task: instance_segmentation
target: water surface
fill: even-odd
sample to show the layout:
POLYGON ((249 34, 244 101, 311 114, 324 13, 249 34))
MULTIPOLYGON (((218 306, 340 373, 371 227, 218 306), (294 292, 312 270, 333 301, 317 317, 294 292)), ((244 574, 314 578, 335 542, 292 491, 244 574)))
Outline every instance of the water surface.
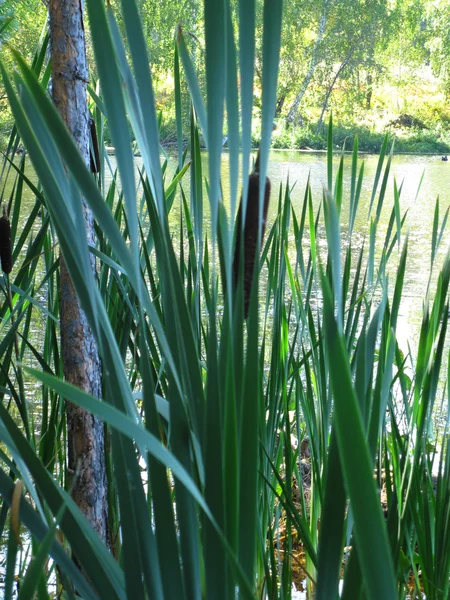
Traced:
MULTIPOLYGON (((408 232, 409 240, 409 251, 397 335, 402 350, 407 351, 408 343, 415 349, 422 317, 422 308, 430 273, 431 244, 433 221, 436 198, 440 197, 440 216, 441 220, 450 201, 450 162, 443 162, 440 156, 394 155, 392 161, 385 201, 378 228, 378 243, 383 242, 393 204, 393 193, 394 177, 401 188, 400 206, 402 215, 407 211, 403 240, 408 232)), ((276 217, 279 187, 289 181, 293 187, 291 196, 296 214, 300 216, 307 180, 311 182, 313 202, 315 210, 319 209, 327 179, 326 153, 310 153, 290 151, 271 151, 268 172, 272 186, 271 203, 269 208, 268 223, 269 227, 276 217)), ((369 220, 368 216, 370 199, 378 161, 378 156, 360 155, 359 162, 364 161, 364 179, 359 207, 354 229, 354 237, 360 245, 365 241, 368 231, 369 220)), ((343 204, 342 209, 342 227, 344 234, 348 216, 351 169, 351 156, 347 155, 345 159, 343 204)), ((446 227, 433 274, 434 281, 450 242, 450 227, 446 227)), ((222 158, 222 180, 225 202, 228 203, 229 189, 228 155, 225 151, 222 158)), ((206 190, 204 195, 205 227, 210 218, 206 190)), ((168 182, 171 176, 170 171, 175 169, 177 159, 169 157, 168 182)), ((391 259, 392 274, 398 261, 398 252, 396 248, 391 259)), ((30 211, 34 201, 32 194, 24 188, 25 198, 29 203, 30 211)), ((295 258, 295 240, 291 237, 290 257, 295 258)), ((207 175, 207 157, 206 152, 203 156, 204 172, 207 175)), ((182 183, 188 191, 189 171, 182 183)), ((337 171, 339 156, 335 156, 334 175, 337 171)), ((179 208, 176 202, 174 208, 174 222, 179 208)), ((114 156, 109 159, 114 170, 116 165, 114 156)), ((35 182, 31 167, 27 174, 35 182)), ((175 225, 173 232, 176 239, 179 229, 175 225)), ((3 197, 9 198, 8 184, 3 197)), ((137 166, 142 166, 142 159, 136 158, 137 166)), ((28 208, 26 200, 23 205, 25 214, 28 208)), ((392 276, 390 286, 392 291, 394 281, 392 276)), ((324 238, 318 242, 324 244, 324 238)))

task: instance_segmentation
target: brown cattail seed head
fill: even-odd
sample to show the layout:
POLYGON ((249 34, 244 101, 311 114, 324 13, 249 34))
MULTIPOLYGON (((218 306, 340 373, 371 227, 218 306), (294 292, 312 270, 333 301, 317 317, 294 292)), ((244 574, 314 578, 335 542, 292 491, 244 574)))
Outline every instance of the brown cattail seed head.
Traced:
POLYGON ((11 237, 11 230, 6 208, 6 205, 3 205, 3 213, 1 218, 0 216, 0 260, 3 273, 9 274, 12 269, 11 237))
POLYGON ((91 144, 90 155, 90 169, 92 173, 100 173, 100 159, 99 152, 98 141, 95 122, 93 118, 90 118, 89 123, 91 144))
MULTIPOLYGON (((250 303, 250 297, 256 258, 260 251, 257 247, 258 241, 259 209, 259 184, 260 176, 258 171, 250 175, 248 187, 248 192, 246 213, 243 236, 244 244, 243 272, 244 280, 244 315, 247 319, 250 303)), ((235 289, 237 285, 239 273, 241 246, 242 214, 242 200, 237 217, 238 228, 236 237, 236 241, 233 264, 233 272, 235 289)), ((271 186, 269 178, 266 178, 263 212, 262 214, 261 243, 263 238, 267 216, 271 186)))

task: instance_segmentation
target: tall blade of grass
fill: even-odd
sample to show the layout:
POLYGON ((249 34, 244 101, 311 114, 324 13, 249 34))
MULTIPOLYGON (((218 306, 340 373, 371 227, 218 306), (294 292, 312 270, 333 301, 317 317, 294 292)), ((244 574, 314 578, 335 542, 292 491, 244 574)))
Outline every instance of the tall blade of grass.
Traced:
POLYGON ((425 169, 424 169, 421 176, 419 183, 417 187, 417 189, 415 197, 415 202, 416 202, 419 196, 420 190, 424 179, 425 173, 425 169))
POLYGON ((397 239, 398 247, 400 250, 401 242, 401 226, 400 203, 400 193, 398 189, 396 180, 394 177, 394 209, 396 222, 397 232, 397 239))
POLYGON ((433 222, 432 236, 431 249, 431 265, 433 265, 436 252, 437 240, 439 221, 439 196, 437 196, 435 206, 433 222))
POLYGON ((245 364, 244 383, 244 394, 241 398, 241 456, 246 458, 241 464, 240 481, 240 495, 239 522, 240 540, 239 557, 245 573, 250 582, 253 578, 255 562, 257 518, 258 499, 257 488, 259 451, 258 446, 258 433, 262 410, 261 403, 261 387, 258 345, 257 286, 254 286, 250 302, 248 325, 247 355, 245 364))
POLYGON ((403 247, 397 272, 397 275, 395 285, 394 294, 392 302, 391 317, 391 325, 394 331, 396 330, 398 316, 400 307, 400 303, 402 295, 406 266, 406 262, 408 251, 408 247, 409 241, 406 237, 403 247))
POLYGON ((111 33, 108 24, 104 5, 96 0, 92 0, 87 3, 89 19, 92 28, 104 32, 101 42, 98 36, 93 36, 93 44, 97 68, 102 84, 102 88, 105 98, 109 99, 105 105, 112 141, 114 145, 127 210, 128 226, 135 270, 137 269, 138 259, 138 229, 136 209, 136 195, 134 175, 134 163, 130 144, 128 124, 126 118, 124 99, 122 94, 117 92, 123 88, 116 61, 111 61, 111 57, 115 55, 111 33))
POLYGON ((372 289, 374 281, 375 259, 375 245, 377 226, 377 222, 373 216, 370 221, 369 232, 369 246, 368 267, 368 271, 367 282, 369 289, 372 289))
POLYGON ((372 466, 359 409, 352 383, 344 341, 334 317, 332 294, 327 280, 322 272, 321 276, 324 299, 324 318, 325 332, 330 360, 329 366, 335 405, 335 424, 341 465, 355 520, 355 534, 362 573, 367 587, 366 592, 369 599, 396 598, 396 587, 391 553, 372 474, 372 466))
MULTIPOLYGON (((201 596, 201 557, 200 536, 198 526, 197 508, 191 494, 175 479, 177 519, 179 531, 184 580, 185 598, 195 598, 201 596)), ((171 420, 170 441, 174 453, 179 459, 188 473, 193 477, 193 462, 190 458, 191 447, 189 427, 182 401, 177 392, 176 386, 171 386, 172 391, 169 395, 171 420)), ((167 534, 163 530, 163 536, 167 534)))
MULTIPOLYGON (((200 363, 198 358, 192 323, 189 317, 189 311, 186 305, 184 291, 179 272, 176 257, 172 246, 166 236, 164 230, 160 231, 156 222, 154 229, 155 237, 155 247, 160 268, 165 268, 171 277, 161 279, 163 304, 166 314, 171 316, 167 321, 167 334, 169 342, 174 351, 174 358, 178 368, 172 373, 173 378, 177 374, 181 377, 184 388, 180 396, 186 398, 186 407, 193 422, 193 426, 196 436, 200 435, 202 419, 201 406, 201 399, 203 395, 203 388, 200 370, 200 363), (180 335, 184 342, 180 344, 180 335)), ((151 201, 148 206, 155 212, 149 214, 154 223, 157 217, 151 201)))
POLYGON ((358 152, 358 136, 355 136, 354 140, 352 156, 351 178, 350 183, 350 199, 349 220, 349 224, 348 228, 349 234, 349 238, 351 239, 353 231, 354 222, 354 218, 357 210, 357 200, 356 196, 357 174, 358 152))
MULTIPOLYGON (((226 97, 229 161, 230 183, 230 230, 232 235, 236 214, 238 189, 240 140, 239 129, 239 107, 237 73, 237 60, 230 2, 226 4, 226 16, 227 20, 226 31, 227 61, 226 97)), ((243 198, 246 193, 246 183, 247 179, 245 175, 247 171, 243 171, 244 175, 243 180, 244 181, 243 198)), ((245 41, 247 42, 251 36, 246 36, 245 41)), ((248 86, 248 82, 241 84, 248 86)), ((242 91, 241 98, 243 98, 242 91)))
POLYGON ((251 146, 252 117, 253 105, 254 62, 255 56, 255 36, 256 4, 255 0, 239 0, 239 54, 241 113, 242 143, 242 175, 243 179, 242 202, 242 211, 246 214, 248 183, 247 176, 249 169, 251 146))
POLYGON ((358 179, 355 196, 353 208, 352 219, 352 229, 353 231, 354 223, 358 207, 361 194, 362 186, 364 176, 364 172, 365 164, 363 160, 359 172, 358 179))
POLYGON ((393 331, 388 330, 386 337, 387 339, 383 340, 385 344, 385 351, 383 352, 384 364, 379 359, 379 382, 377 376, 377 383, 372 403, 368 436, 369 448, 372 456, 375 454, 377 442, 383 429, 384 420, 386 417, 386 410, 389 392, 392 380, 392 373, 396 341, 393 331))
POLYGON ((218 3, 211 0, 205 0, 204 5, 205 37, 206 55, 205 59, 207 102, 208 151, 209 177, 209 194, 211 213, 211 228, 213 245, 215 245, 218 219, 218 206, 221 197, 220 180, 224 109, 226 70, 225 66, 226 48, 226 20, 225 5, 222 1, 218 3))
POLYGON ((386 134, 384 138, 379 157, 376 172, 372 190, 368 213, 369 218, 372 208, 373 204, 377 190, 379 181, 381 174, 386 153, 388 144, 388 134, 386 134))
POLYGON ((447 223, 450 209, 450 207, 447 207, 447 209, 444 215, 441 226, 438 238, 437 239, 436 250, 439 248, 442 238, 444 232, 446 228, 447 223))
POLYGON ((343 322, 343 305, 341 279, 341 262, 340 251, 341 245, 340 241, 339 220, 339 210, 335 200, 326 193, 324 203, 324 213, 329 253, 329 259, 331 263, 331 271, 334 295, 337 303, 337 310, 338 322, 342 328, 343 322))
POLYGON ((145 137, 146 145, 139 148, 143 154, 144 162, 147 172, 151 176, 160 212, 162 212, 163 193, 159 155, 159 137, 155 106, 155 100, 148 58, 144 59, 148 54, 141 23, 135 0, 128 0, 121 3, 135 74, 140 109, 145 127, 143 127, 143 133, 145 137))
MULTIPOLYGON (((268 162, 270 143, 276 104, 276 95, 278 76, 278 71, 281 43, 281 25, 283 4, 282 0, 274 3, 269 0, 265 0, 264 4, 263 25, 263 59, 261 137, 260 150, 260 181, 265 183, 268 162)), ((264 203, 263 201, 265 186, 261 183, 259 193, 259 222, 260 220, 258 239, 260 239, 261 226, 264 203)))
POLYGON ((186 78, 193 103, 207 147, 209 147, 208 126, 206 110, 204 105, 203 98, 193 64, 188 51, 181 28, 179 28, 177 34, 177 41, 179 53, 182 61, 186 78))
POLYGON ((302 205, 300 223, 298 223, 294 208, 292 205, 292 215, 294 235, 296 242, 297 257, 296 260, 296 276, 299 267, 303 282, 305 282, 306 275, 305 270, 305 263, 302 245, 305 227, 308 204, 308 191, 310 179, 310 174, 308 174, 308 179, 305 188, 305 192, 302 205))
POLYGON ((382 184, 380 190, 379 197, 376 210, 376 223, 378 223, 380 218, 381 212, 385 197, 385 195, 389 179, 390 168, 393 154, 393 145, 391 151, 388 158, 383 177, 382 184))
MULTIPOLYGON (((202 395, 201 384, 195 374, 198 368, 194 338, 185 303, 183 291, 176 265, 176 258, 172 254, 173 250, 169 246, 156 220, 156 207, 150 198, 148 205, 154 233, 156 254, 159 265, 165 265, 171 277, 162 281, 162 302, 165 313, 173 312, 167 326, 169 343, 175 348, 180 337, 179 332, 185 329, 183 336, 185 343, 178 343, 175 359, 180 366, 186 391, 187 403, 183 401, 174 384, 173 377, 169 375, 169 389, 168 394, 171 423, 170 439, 174 453, 183 464, 188 472, 191 470, 191 462, 188 458, 190 451, 190 440, 191 434, 187 420, 187 412, 193 416, 195 430, 198 436, 200 428, 198 417, 198 404, 202 395), (191 382, 186 374, 190 372, 191 382)), ((182 547, 184 551, 185 578, 188 584, 187 593, 193 588, 198 589, 198 547, 196 533, 196 523, 195 508, 189 495, 184 494, 176 479, 177 510, 182 547), (196 568, 190 572, 189 567, 196 568)), ((171 524, 169 531, 173 534, 171 542, 174 547, 170 548, 167 532, 161 532, 161 541, 165 541, 168 555, 165 561, 168 564, 177 557, 175 530, 171 524)), ((156 409, 150 396, 148 414, 153 432, 157 435, 156 409)), ((167 520, 167 511, 170 507, 169 489, 167 489, 165 509, 159 501, 159 510, 166 511, 166 518, 159 517, 158 521, 164 524, 167 520)), ((154 387, 150 380, 150 366, 145 366, 148 395, 154 387)), ((173 564, 174 575, 170 584, 175 585, 179 575, 175 564, 173 564)), ((141 351, 144 358, 146 354, 144 346, 141 351)), ((158 485, 155 481, 156 491, 158 495, 158 485)), ((163 582, 169 578, 163 576, 163 582)), ((141 363, 145 365, 145 357, 141 363)), ((161 477, 165 476, 161 471, 161 477)))
POLYGON ((317 252, 316 229, 314 218, 314 214, 312 200, 311 189, 309 185, 308 192, 308 205, 309 227, 310 246, 311 256, 311 261, 314 269, 316 264, 317 252))
POLYGON ((328 132, 327 155, 327 188, 330 194, 332 193, 333 175, 333 124, 332 113, 330 113, 330 117, 328 127, 328 132))
POLYGON ((338 212, 339 216, 341 212, 342 203, 343 189, 343 183, 344 161, 344 150, 342 151, 336 178, 334 193, 334 200, 335 200, 338 212))
MULTIPOLYGON (((241 465, 240 460, 240 421, 242 401, 243 379, 242 373, 244 362, 243 337, 243 316, 240 310, 233 307, 233 303, 225 298, 224 312, 221 325, 222 332, 218 352, 218 384, 220 392, 220 410, 223 415, 223 437, 222 444, 225 523, 228 541, 237 554, 239 550, 239 505, 241 465)), ((223 284, 225 288, 225 268, 230 261, 226 258, 232 254, 228 242, 228 224, 224 208, 222 204, 219 208, 219 253, 223 284)), ((232 293, 228 293, 229 299, 232 293)))
POLYGON ((197 273, 196 290, 198 296, 199 294, 199 287, 201 268, 201 264, 203 255, 203 176, 199 134, 195 118, 195 114, 192 110, 191 117, 191 161, 192 159, 190 174, 190 203, 194 226, 194 232, 197 255, 197 273))
MULTIPOLYGON (((222 477, 223 459, 222 449, 223 445, 220 422, 222 410, 219 386, 219 376, 216 322, 216 307, 214 294, 212 295, 210 310, 208 349, 207 350, 208 372, 207 376, 205 428, 203 435, 204 460, 205 468, 205 499, 220 527, 225 529, 224 482, 222 477)), ((206 590, 214 590, 217 598, 226 600, 232 592, 229 588, 229 575, 223 551, 209 523, 205 523, 205 533, 204 550, 206 590)))
POLYGON ((344 521, 345 515, 346 495, 343 483, 342 469, 336 439, 336 433, 332 432, 327 463, 324 478, 324 502, 322 508, 319 543, 318 566, 317 564, 318 573, 316 593, 317 600, 323 600, 337 597, 343 548, 344 521))
POLYGON ((176 122, 177 138, 178 160, 178 169, 181 170, 183 164, 182 157, 183 132, 182 129, 182 116, 181 93, 179 58, 179 53, 177 44, 175 42, 174 47, 174 92, 175 106, 176 122))

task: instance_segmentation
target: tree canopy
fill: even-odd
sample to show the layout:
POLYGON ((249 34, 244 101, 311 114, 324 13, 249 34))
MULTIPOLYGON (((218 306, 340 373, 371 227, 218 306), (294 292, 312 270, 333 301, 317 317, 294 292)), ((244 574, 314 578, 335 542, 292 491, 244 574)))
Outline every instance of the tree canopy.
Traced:
MULTIPOLYGON (((274 136, 274 144, 289 145, 289 129, 308 126, 318 134, 331 109, 337 122, 346 126, 363 125, 369 130, 385 128, 405 113, 414 115, 415 122, 432 129, 436 127, 445 128, 450 119, 450 6, 447 0, 313 0, 307 1, 291 0, 284 7, 276 117, 279 133, 274 136)), ((149 48, 157 95, 156 101, 163 118, 163 133, 172 138, 175 131, 175 117, 172 99, 173 87, 173 50, 176 27, 181 26, 198 70, 200 83, 204 85, 203 60, 199 60, 204 53, 203 24, 204 16, 202 3, 198 0, 153 2, 141 0, 139 4, 147 43, 149 48)), ((11 42, 26 58, 32 56, 46 19, 46 7, 41 0, 4 0, 0 5, 0 39, 11 42)), ((257 5, 256 80, 254 104, 257 112, 260 102, 260 69, 263 28, 260 1, 257 5)), ((2 121, 8 118, 6 102, 0 108, 2 121)), ((91 59, 91 74, 96 76, 88 40, 88 55, 91 59)), ((4 60, 9 64, 8 52, 4 52, 4 60)), ((114 9, 119 0, 110 0, 114 9)), ((118 25, 123 28, 118 10, 118 25)), ((187 105, 185 117, 190 116, 187 105)))

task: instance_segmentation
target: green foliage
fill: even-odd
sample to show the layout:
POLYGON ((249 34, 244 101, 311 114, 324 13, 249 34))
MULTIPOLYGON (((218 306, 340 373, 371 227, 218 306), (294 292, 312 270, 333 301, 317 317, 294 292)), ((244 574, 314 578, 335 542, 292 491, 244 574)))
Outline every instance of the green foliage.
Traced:
MULTIPOLYGON (((450 137, 445 131, 439 130, 433 131, 410 129, 399 130, 395 128, 390 128, 390 139, 395 142, 395 153, 442 154, 448 154, 450 150, 450 137)), ((318 134, 315 126, 307 125, 302 127, 281 128, 274 132, 271 146, 276 149, 311 150, 327 150, 328 127, 326 127, 318 134)), ((358 138, 358 147, 360 152, 375 154, 380 152, 384 138, 384 132, 371 130, 365 126, 336 125, 333 131, 334 148, 352 148, 356 137, 358 138)), ((257 146, 257 135, 254 135, 254 145, 257 146)))
MULTIPOLYGON (((292 0, 283 4, 283 20, 276 106, 276 116, 279 123, 295 124, 299 133, 277 138, 278 147, 301 147, 294 137, 304 137, 305 129, 310 129, 308 148, 324 147, 311 138, 322 135, 321 129, 331 109, 338 123, 350 129, 361 128, 360 139, 364 139, 363 130, 367 129, 375 135, 382 134, 389 122, 406 112, 423 120, 440 141, 438 128, 449 129, 438 113, 446 111, 449 97, 449 9, 447 0, 403 0, 394 3, 387 0, 312 0, 305 4, 299 0, 292 0)), ((169 145, 176 140, 175 114, 172 96, 174 85, 174 71, 172 53, 177 28, 181 26, 203 97, 206 93, 204 14, 203 7, 195 0, 180 3, 170 0, 160 3, 143 0, 139 4, 142 17, 143 33, 151 59, 157 111, 162 114, 163 130, 162 141, 169 145)), ((45 7, 41 0, 5 0, 0 6, 0 35, 25 57, 31 58, 46 18, 45 7), (12 19, 5 32, 1 34, 1 23, 12 19)), ((239 18, 238 3, 232 3, 229 16, 235 41, 244 51, 239 50, 238 61, 255 63, 254 93, 250 107, 242 106, 245 116, 253 110, 260 117, 262 92, 263 2, 254 0, 250 5, 256 27, 254 44, 245 43, 246 21, 239 18)), ((12 122, 5 95, 0 94, 0 145, 4 148, 12 122)), ((189 129, 189 89, 182 69, 180 83, 184 132, 189 129)), ((88 58, 92 77, 97 77, 89 26, 87 20, 88 58)), ((415 140, 411 145, 404 144, 404 151, 433 151, 429 144, 417 144, 415 140)), ((117 25, 122 35, 126 28, 121 13, 117 10, 117 25)), ((8 73, 12 72, 10 53, 6 50, 3 56, 8 73)), ((367 151, 378 148, 375 142, 361 148, 367 151)), ((118 8, 119 0, 111 0, 112 8, 118 8)), ((442 147, 435 145, 434 152, 442 151, 442 147)), ((130 51, 125 40, 125 53, 130 51)))
MULTIPOLYGON (((108 156, 100 143, 101 174, 90 174, 45 91, 47 82, 38 57, 31 70, 17 52, 14 79, 4 67, 1 72, 17 128, 11 137, 1 181, 12 181, 7 200, 15 265, 10 277, 1 277, 0 406, 0 527, 5 532, 7 513, 26 528, 34 560, 25 564, 23 594, 47 595, 45 557, 50 554, 59 593, 86 598, 290 598, 294 543, 298 538, 304 551, 308 585, 319 600, 338 598, 339 578, 343 576, 343 598, 404 599, 411 575, 417 594, 423 588, 428 599, 448 598, 450 567, 450 458, 446 425, 437 444, 430 446, 431 417, 445 390, 450 261, 447 255, 434 287, 430 281, 417 348, 404 355, 397 341, 397 326, 408 262, 408 242, 400 207, 401 190, 395 184, 393 206, 385 196, 391 165, 387 136, 381 140, 379 161, 371 196, 367 245, 360 245, 354 232, 365 168, 358 158, 358 139, 352 144, 350 192, 344 192, 344 155, 334 171, 333 148, 352 133, 331 123, 320 136, 307 131, 279 130, 274 134, 295 143, 327 141, 327 187, 317 213, 308 181, 299 213, 291 202, 292 181, 271 193, 277 216, 268 229, 255 270, 248 319, 244 319, 243 281, 233 282, 233 249, 241 228, 236 227, 239 161, 248 187, 255 64, 242 59, 254 50, 260 15, 265 23, 258 77, 262 78, 260 181, 265 179, 276 97, 281 31, 281 5, 266 0, 262 16, 251 3, 224 3, 224 13, 205 10, 206 104, 185 33, 178 31, 176 68, 183 72, 190 92, 188 132, 180 116, 184 100, 180 84, 175 86, 178 155, 174 171, 160 150, 160 126, 145 37, 135 1, 123 0, 120 24, 101 0, 87 1, 101 91, 92 92, 97 132, 102 143, 106 125, 116 152, 116 166, 107 185, 108 156), (111 551, 104 546, 71 499, 66 480, 64 399, 79 404, 104 420, 109 438, 111 551), (63 382, 57 330, 59 293, 57 243, 60 247, 98 345, 104 371, 103 400, 93 398, 63 382), (231 198, 222 198, 221 157, 224 128, 229 132, 231 198), (82 196, 94 212, 97 247, 89 247, 84 234, 82 196), (42 413, 30 411, 28 377, 40 386, 42 413), (33 345, 30 333, 36 319, 43 327, 42 345, 33 345), (31 190, 35 203, 24 221, 23 188, 31 190), (208 147, 208 175, 204 172, 200 152, 200 134, 208 147), (144 165, 137 173, 129 128, 144 165), (235 9, 242 36, 229 34, 235 9), (439 454, 436 494, 432 474, 434 454, 439 454), (304 442, 308 442, 310 482, 306 481, 304 442), (98 258, 98 282, 90 267, 90 252, 98 258), (380 228, 380 213, 391 211, 387 230, 380 228), (18 501, 16 480, 22 482, 28 494, 18 501), (26 166, 30 157, 38 180, 30 180, 26 166), (27 150, 17 161, 15 151, 20 141, 27 150), (65 552, 77 557, 81 571, 65 552), (379 489, 385 492, 383 515, 379 489)), ((448 211, 442 215, 437 201, 430 249, 432 270, 447 226, 448 211)), ((11 597, 17 541, 12 524, 8 542, 6 598, 11 597)), ((256 225, 262 230, 262 203, 256 225)))

